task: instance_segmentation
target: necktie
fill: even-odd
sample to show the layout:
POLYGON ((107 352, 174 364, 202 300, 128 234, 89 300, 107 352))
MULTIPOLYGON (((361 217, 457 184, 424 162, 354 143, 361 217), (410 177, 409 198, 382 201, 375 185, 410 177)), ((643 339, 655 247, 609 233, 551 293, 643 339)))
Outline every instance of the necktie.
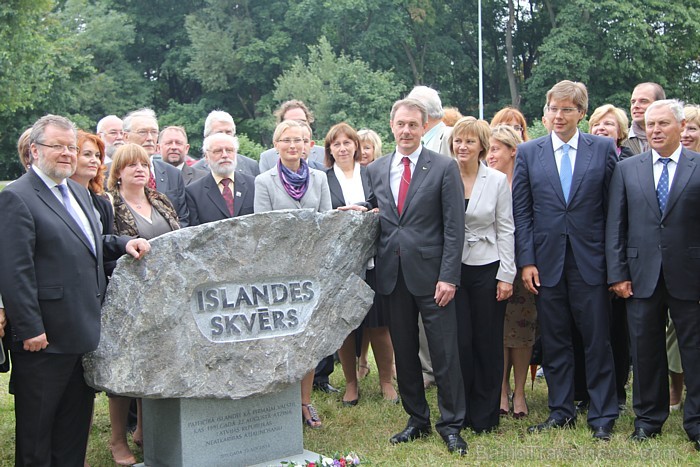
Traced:
POLYGON ((565 200, 568 202, 569 198, 570 191, 572 178, 572 170, 571 161, 569 155, 570 144, 565 144, 561 147, 562 151, 562 155, 560 167, 560 179, 565 200))
POLYGON ((81 230, 85 236, 89 243, 94 254, 95 252, 94 240, 91 234, 87 232, 83 223, 77 213, 73 207, 65 185, 59 184, 57 187, 61 193, 64 206, 66 210, 74 220, 81 230))
POLYGON ((223 186, 222 195, 223 197, 229 212, 232 217, 234 214, 234 200, 232 190, 229 185, 231 182, 231 178, 227 178, 220 180, 223 186))
POLYGON ((399 188, 398 200, 397 201, 397 206, 399 214, 401 214, 403 210, 405 200, 409 187, 411 180, 410 159, 407 157, 403 157, 402 162, 404 167, 399 188))
POLYGON ((151 190, 156 190, 156 181, 154 175, 152 171, 150 171, 149 174, 148 188, 153 189, 151 190))
POLYGON ((660 211, 662 215, 664 214, 668 198, 669 185, 669 181, 668 164, 671 160, 670 158, 664 158, 662 157, 658 159, 663 165, 662 173, 659 179, 656 192, 659 205, 660 211))

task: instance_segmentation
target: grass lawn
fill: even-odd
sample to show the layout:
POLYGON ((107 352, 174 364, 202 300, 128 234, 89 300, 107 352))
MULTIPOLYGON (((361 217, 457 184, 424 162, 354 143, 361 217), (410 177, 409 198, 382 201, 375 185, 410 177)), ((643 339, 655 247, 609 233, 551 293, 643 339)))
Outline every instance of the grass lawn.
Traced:
MULTIPOLYGON (((700 465, 700 456, 688 441, 682 427, 682 415, 678 412, 673 413, 665 425, 663 437, 640 444, 632 442, 627 438, 633 429, 633 416, 629 408, 619 418, 611 443, 594 441, 582 417, 575 429, 530 435, 525 432, 528 425, 543 421, 547 415, 546 382, 542 379, 536 380, 532 391, 528 382, 527 391, 530 416, 522 420, 502 416, 500 427, 497 432, 485 435, 462 432, 470 447, 468 455, 461 459, 448 453, 441 439, 435 432, 428 438, 398 446, 391 446, 388 441, 390 436, 404 428, 407 418, 401 406, 383 402, 379 388, 376 366, 371 362, 372 372, 360 384, 361 398, 358 407, 342 408, 340 402, 341 395, 331 395, 315 392, 312 399, 324 422, 323 428, 318 430, 304 429, 305 448, 325 455, 354 451, 361 457, 363 465, 404 466, 497 465, 646 465, 700 465)), ((92 467, 113 465, 108 447, 109 435, 107 400, 105 394, 98 394, 96 402, 95 417, 89 446, 88 461, 92 467)), ((0 466, 13 466, 14 446, 14 427, 13 398, 7 394, 8 375, 0 375, 0 466)), ((344 384, 341 369, 338 364, 330 378, 333 385, 342 389, 344 384)), ((431 388, 428 392, 434 422, 438 413, 436 405, 436 390, 431 388)), ((141 459, 142 453, 136 449, 137 458, 141 459)))

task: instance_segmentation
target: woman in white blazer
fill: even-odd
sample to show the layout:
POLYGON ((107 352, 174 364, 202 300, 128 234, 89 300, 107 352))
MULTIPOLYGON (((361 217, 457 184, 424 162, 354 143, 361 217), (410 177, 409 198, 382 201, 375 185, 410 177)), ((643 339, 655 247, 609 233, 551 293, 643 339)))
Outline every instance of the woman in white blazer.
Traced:
MULTIPOLYGON (((280 156, 276 165, 267 171, 257 176, 255 182, 254 213, 288 209, 313 209, 319 212, 331 210, 331 199, 326 173, 310 168, 302 155, 304 148, 304 124, 291 120, 286 120, 277 125, 273 136, 274 146, 280 156)), ((314 370, 312 368, 301 381, 302 417, 306 425, 312 428, 320 428, 322 424, 317 412, 311 404, 311 395, 313 383, 314 370)))
POLYGON ((512 295, 512 285, 516 272, 514 256, 514 226, 512 214, 512 196, 506 176, 502 173, 487 167, 482 163, 489 149, 490 126, 484 120, 459 119, 455 126, 449 140, 453 157, 457 159, 465 193, 465 242, 463 247, 461 281, 456 297, 459 332, 460 361, 464 380, 467 403, 467 414, 464 424, 478 433, 490 431, 498 427, 503 363, 503 329, 506 300, 512 295))

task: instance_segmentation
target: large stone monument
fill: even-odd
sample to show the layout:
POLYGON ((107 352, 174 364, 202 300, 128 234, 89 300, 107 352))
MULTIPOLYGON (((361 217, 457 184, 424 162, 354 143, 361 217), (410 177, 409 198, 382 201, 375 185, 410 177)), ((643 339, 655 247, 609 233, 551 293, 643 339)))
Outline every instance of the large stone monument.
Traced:
POLYGON ((256 214, 180 230, 153 239, 150 255, 138 262, 124 256, 119 262, 111 280, 103 310, 101 339, 98 349, 84 359, 86 379, 91 386, 117 394, 144 398, 144 451, 147 466, 207 465, 212 466, 249 465, 303 454, 299 381, 319 360, 338 349, 347 335, 360 324, 372 302, 373 292, 362 279, 367 260, 374 255, 378 224, 377 215, 353 212, 295 210, 256 214))

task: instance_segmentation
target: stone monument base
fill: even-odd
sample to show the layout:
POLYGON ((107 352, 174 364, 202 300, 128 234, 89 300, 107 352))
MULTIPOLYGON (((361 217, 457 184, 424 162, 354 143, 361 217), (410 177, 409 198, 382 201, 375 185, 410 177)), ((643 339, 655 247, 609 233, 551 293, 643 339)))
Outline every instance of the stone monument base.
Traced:
POLYGON ((207 399, 143 399, 144 453, 144 464, 149 467, 227 466, 275 465, 276 460, 291 460, 301 456, 310 460, 319 459, 317 454, 305 452, 303 448, 303 429, 301 418, 300 384, 296 383, 277 393, 255 396, 237 400, 207 399))

